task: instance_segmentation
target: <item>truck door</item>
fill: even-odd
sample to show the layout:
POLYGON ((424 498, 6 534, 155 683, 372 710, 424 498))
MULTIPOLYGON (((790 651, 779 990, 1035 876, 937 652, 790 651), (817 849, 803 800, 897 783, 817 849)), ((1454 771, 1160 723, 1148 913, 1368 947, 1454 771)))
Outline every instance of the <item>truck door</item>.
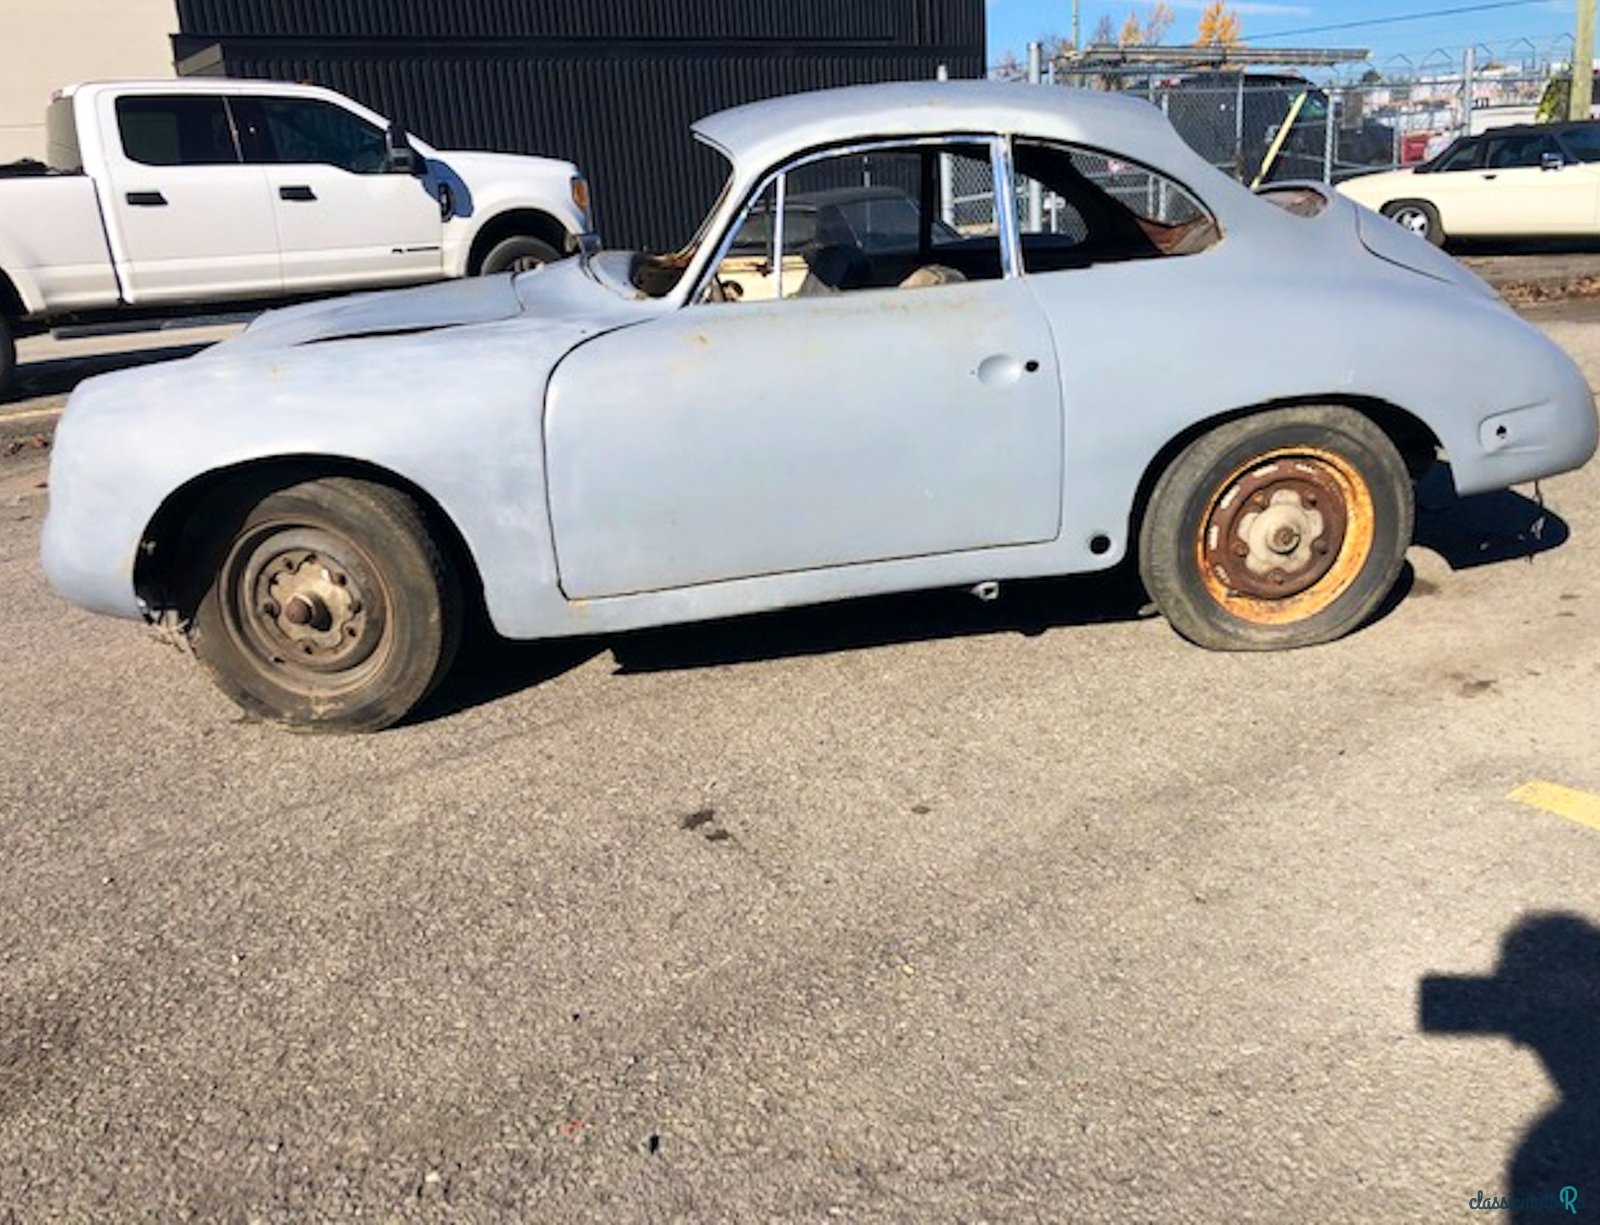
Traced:
POLYGON ((390 168, 384 131, 360 115, 330 101, 309 97, 268 95, 235 99, 247 160, 262 163, 277 221, 285 289, 292 292, 332 287, 374 286, 439 279, 443 274, 441 207, 427 180, 390 168))
POLYGON ((231 111, 221 95, 189 93, 108 93, 100 101, 98 118, 107 173, 100 186, 109 242, 125 300, 137 304, 272 296, 281 290, 277 235, 266 177, 262 168, 243 164, 231 111))

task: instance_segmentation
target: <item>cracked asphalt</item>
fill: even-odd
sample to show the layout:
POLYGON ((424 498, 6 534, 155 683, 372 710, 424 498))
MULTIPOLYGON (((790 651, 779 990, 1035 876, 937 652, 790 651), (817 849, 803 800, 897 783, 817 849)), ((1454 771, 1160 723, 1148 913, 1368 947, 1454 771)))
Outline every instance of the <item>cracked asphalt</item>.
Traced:
MULTIPOLYGON (((1463 504, 1429 481, 1403 595, 1380 621, 1343 643, 1284 656, 1207 655, 1138 613, 1140 594, 1122 579, 1010 585, 997 605, 939 592, 556 647, 483 647, 415 724, 357 740, 293 737, 241 719, 178 651, 54 598, 36 563, 46 459, 26 450, 0 467, 0 1148, 0 1220, 392 1220, 1475 1220, 1471 1196, 1578 1192, 1600 1205, 1593 1050, 1600 1048, 1600 831, 1507 798, 1534 779, 1600 793, 1600 468, 1463 504)), ((1581 304, 1533 311, 1600 384, 1600 308, 1581 304)))

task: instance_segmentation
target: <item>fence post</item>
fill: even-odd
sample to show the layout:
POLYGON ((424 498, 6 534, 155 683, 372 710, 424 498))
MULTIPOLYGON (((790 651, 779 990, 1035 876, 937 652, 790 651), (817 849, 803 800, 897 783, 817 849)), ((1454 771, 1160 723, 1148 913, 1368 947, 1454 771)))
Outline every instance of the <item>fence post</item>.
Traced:
MULTIPOLYGON (((956 219, 953 176, 953 165, 951 155, 945 153, 939 155, 939 172, 940 210, 941 218, 945 224, 954 227, 956 219)), ((947 65, 940 64, 937 71, 937 80, 942 81, 949 81, 949 70, 947 65)))
POLYGON ((1241 68, 1238 73, 1235 124, 1235 175, 1241 182, 1245 177, 1244 142, 1245 94, 1245 71, 1241 68))
MULTIPOLYGON (((1037 234, 1043 231, 1043 187, 1038 181, 1030 179, 1028 194, 1028 232, 1037 234)), ((1029 44, 1028 78, 1030 85, 1036 86, 1042 85, 1042 45, 1036 41, 1029 44)))
POLYGON ((1473 105, 1475 90, 1475 47, 1468 47, 1463 54, 1462 111, 1462 129, 1460 135, 1471 135, 1473 105))
POLYGON ((1330 88, 1326 93, 1324 146, 1323 157, 1323 181, 1328 184, 1332 184, 1335 157, 1336 137, 1335 110, 1335 92, 1330 88))

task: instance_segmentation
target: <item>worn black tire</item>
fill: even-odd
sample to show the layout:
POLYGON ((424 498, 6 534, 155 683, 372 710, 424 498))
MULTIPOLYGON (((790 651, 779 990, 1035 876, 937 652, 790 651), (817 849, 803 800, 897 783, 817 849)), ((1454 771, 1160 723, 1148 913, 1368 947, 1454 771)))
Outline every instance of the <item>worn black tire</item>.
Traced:
POLYGON ((1384 216, 1389 218, 1410 232, 1422 237, 1435 246, 1442 246, 1447 238, 1437 210, 1430 202, 1420 200, 1397 200, 1385 204, 1381 211, 1384 216))
POLYGON ((16 373, 16 352, 14 332, 10 321, 4 316, 0 314, 0 399, 8 397, 12 390, 16 373))
MULTIPOLYGON (((391 487, 339 476, 244 495, 196 556, 204 587, 188 629, 193 649, 221 690, 247 712, 296 730, 334 732, 376 731, 395 723, 422 701, 448 672, 460 639, 464 605, 459 578, 414 500, 391 487), (312 617, 308 624, 292 624, 298 614, 312 617)), ((201 513, 217 515, 214 504, 201 513)))
POLYGON ((488 276, 506 272, 520 272, 558 261, 562 256, 556 249, 540 239, 527 235, 515 235, 500 241, 487 252, 480 267, 480 275, 488 276))
MULTIPOLYGON (((1141 525, 1139 567, 1146 590, 1176 631, 1197 645, 1216 650, 1267 650, 1297 648, 1332 641, 1360 627, 1379 609, 1398 579, 1414 526, 1414 492, 1408 470, 1394 444, 1367 416, 1341 406, 1306 406, 1265 411, 1225 423, 1198 438, 1176 456, 1156 482, 1141 525), (1278 489, 1298 483, 1307 472, 1328 483, 1314 520, 1319 530, 1290 531, 1294 540, 1305 539, 1309 561, 1285 560, 1292 588, 1296 566, 1309 584, 1303 592, 1278 598, 1243 593, 1216 560, 1223 545, 1251 555, 1227 563, 1245 568, 1256 561, 1259 545, 1246 545, 1242 533, 1221 531, 1222 523, 1248 527, 1249 506, 1232 500, 1254 484, 1266 508, 1278 505, 1278 489), (1336 500, 1345 518, 1335 530, 1331 507, 1336 500), (1308 550, 1324 541, 1326 561, 1308 550), (1348 497, 1327 492, 1348 487, 1348 497)), ((1300 506, 1300 493, 1285 493, 1294 516, 1313 514, 1300 506)), ((1271 568, 1255 580, 1264 585, 1278 576, 1271 568)))

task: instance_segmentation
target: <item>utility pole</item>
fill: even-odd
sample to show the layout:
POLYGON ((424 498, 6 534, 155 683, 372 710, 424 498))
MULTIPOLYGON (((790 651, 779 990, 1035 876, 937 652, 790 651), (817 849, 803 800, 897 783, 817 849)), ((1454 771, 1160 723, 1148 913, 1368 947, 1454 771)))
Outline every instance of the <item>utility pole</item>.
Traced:
POLYGON ((1573 54, 1572 77, 1570 93, 1569 118, 1573 120, 1589 120, 1591 108, 1596 16, 1596 0, 1577 0, 1577 23, 1573 54))
MULTIPOLYGON (((1072 0, 1071 36, 1074 54, 1081 56, 1082 50, 1080 35, 1080 0, 1072 0)), ((1585 0, 1579 0, 1580 6, 1585 0)))

